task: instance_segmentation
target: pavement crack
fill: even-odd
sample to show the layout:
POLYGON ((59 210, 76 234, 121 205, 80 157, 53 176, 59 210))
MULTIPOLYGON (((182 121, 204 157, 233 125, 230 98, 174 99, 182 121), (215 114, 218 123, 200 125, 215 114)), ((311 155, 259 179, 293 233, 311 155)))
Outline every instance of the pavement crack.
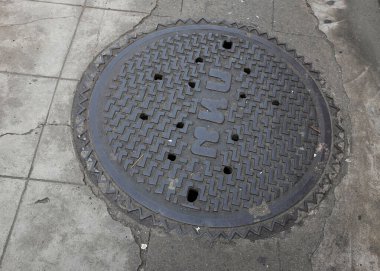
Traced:
POLYGON ((333 197, 332 202, 331 212, 325 217, 325 221, 324 221, 321 233, 322 233, 320 238, 319 239, 318 243, 315 248, 310 254, 308 258, 311 265, 312 271, 313 269, 312 259, 320 247, 323 241, 325 236, 326 226, 329 219, 332 215, 336 204, 336 200, 335 191, 333 191, 332 196, 333 197))
POLYGON ((273 30, 274 33, 279 33, 289 35, 299 36, 306 37, 316 38, 320 38, 320 37, 316 35, 312 35, 300 33, 294 33, 285 31, 273 30))
POLYGON ((314 21, 317 23, 315 24, 314 25, 315 32, 323 33, 324 36, 326 36, 325 34, 319 27, 320 20, 319 19, 315 14, 313 9, 312 8, 311 4, 308 2, 311 0, 304 0, 306 6, 308 10, 308 13, 312 15, 314 17, 314 21))
POLYGON ((26 132, 22 133, 18 133, 10 132, 2 134, 0 134, 0 138, 4 136, 11 136, 15 135, 20 136, 28 135, 32 133, 36 130, 39 129, 45 125, 43 124, 38 124, 37 127, 33 128, 26 132))
MULTIPOLYGON (((315 18, 317 23, 315 27, 316 31, 320 33, 321 33, 323 39, 326 40, 327 44, 328 44, 332 51, 332 55, 334 59, 335 63, 337 63, 338 69, 338 75, 341 82, 343 82, 342 72, 342 68, 339 63, 337 59, 336 49, 334 44, 330 40, 325 32, 321 30, 319 25, 321 20, 316 14, 313 9, 312 5, 308 2, 312 2, 312 0, 304 0, 306 4, 310 14, 315 18)), ((344 95, 348 98, 346 91, 344 95)), ((342 84, 343 89, 345 89, 343 83, 342 84)), ((350 118, 347 116, 345 116, 346 119, 350 118)))
POLYGON ((362 72, 358 75, 356 76, 352 79, 350 79, 350 80, 343 83, 345 85, 349 84, 364 76, 368 71, 369 70, 369 66, 366 66, 362 72))
POLYGON ((151 230, 149 230, 148 237, 146 244, 143 244, 143 242, 140 246, 140 255, 141 263, 138 268, 137 271, 143 271, 146 266, 147 256, 149 248, 149 246, 151 235, 151 230))
POLYGON ((45 198, 37 200, 36 202, 35 200, 35 204, 42 204, 50 202, 50 201, 49 197, 45 197, 45 198))
POLYGON ((50 123, 46 123, 46 124, 41 123, 36 126, 36 127, 31 129, 26 132, 21 133, 9 132, 1 134, 0 133, 0 138, 6 136, 23 136, 28 135, 34 132, 34 131, 39 129, 45 126, 59 126, 70 127, 68 128, 73 129, 71 125, 67 124, 50 123))
POLYGON ((321 244, 323 241, 325 234, 325 229, 327 222, 328 218, 326 218, 323 225, 322 230, 322 234, 320 238, 319 239, 318 243, 315 248, 310 254, 308 258, 309 258, 309 260, 311 267, 312 271, 313 271, 313 267, 312 258, 313 258, 315 253, 317 252, 321 245, 321 244))
POLYGON ((149 13, 145 16, 136 24, 131 28, 133 29, 131 29, 124 34, 122 35, 125 35, 133 32, 141 25, 150 17, 151 17, 158 7, 159 5, 159 0, 156 0, 155 6, 153 7, 149 13))
POLYGON ((60 17, 52 17, 42 18, 25 22, 21 23, 10 24, 0 25, 0 27, 9 27, 25 25, 34 23, 39 21, 50 20, 59 19, 63 19, 73 17, 77 17, 75 16, 64 16, 60 17))
POLYGON ((280 246, 278 238, 276 241, 277 253, 277 258, 279 265, 279 270, 281 271, 283 270, 282 265, 280 253, 280 246))
POLYGON ((151 235, 151 228, 147 233, 139 229, 131 227, 131 232, 136 244, 139 246, 139 250, 140 264, 137 269, 137 271, 143 271, 146 265, 147 256, 149 248, 150 241, 151 235))
POLYGON ((98 29, 97 32, 96 36, 96 40, 94 48, 97 48, 99 44, 100 34, 102 29, 104 17, 105 15, 105 10, 103 10, 101 18, 99 21, 98 29))
POLYGON ((71 129, 73 129, 73 128, 72 126, 68 124, 58 123, 46 123, 45 126, 56 126, 67 127, 71 129))
POLYGON ((83 184, 87 184, 86 180, 86 176, 83 170, 82 171, 82 167, 81 170, 83 175, 82 180, 83 184))

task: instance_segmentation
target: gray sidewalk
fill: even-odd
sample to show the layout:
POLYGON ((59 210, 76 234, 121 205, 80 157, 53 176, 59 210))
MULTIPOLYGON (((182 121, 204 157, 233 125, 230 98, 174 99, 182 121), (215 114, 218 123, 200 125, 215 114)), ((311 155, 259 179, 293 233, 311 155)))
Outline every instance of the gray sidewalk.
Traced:
POLYGON ((344 15, 345 5, 343 1, 301 0, 240 0, 236 1, 198 0, 146 0, 67 0, 33 1, 10 0, 0 2, 0 250, 0 270, 290 270, 380 270, 380 213, 380 121, 379 73, 360 55, 360 49, 342 33, 348 32, 344 15), (347 159, 347 174, 339 185, 304 219, 290 230, 266 239, 253 242, 247 240, 219 241, 201 240, 165 233, 160 230, 126 226, 112 219, 104 202, 95 196, 84 182, 85 178, 72 146, 70 113, 74 91, 83 72, 95 56, 109 44, 127 31, 149 31, 158 24, 183 18, 203 18, 224 19, 252 26, 277 38, 302 55, 320 71, 329 91, 342 111, 342 117, 351 130, 350 155, 347 159), (327 18, 334 22, 325 23, 327 18))

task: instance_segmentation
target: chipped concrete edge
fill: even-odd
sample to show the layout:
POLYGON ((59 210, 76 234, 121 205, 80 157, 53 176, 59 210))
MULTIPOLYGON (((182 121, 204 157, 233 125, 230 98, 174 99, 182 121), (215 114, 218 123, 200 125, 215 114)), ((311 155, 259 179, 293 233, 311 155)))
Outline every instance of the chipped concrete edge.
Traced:
MULTIPOLYGON (((320 33, 331 49, 333 59, 339 69, 338 73, 339 79, 340 90, 329 90, 334 98, 335 103, 338 105, 341 110, 341 117, 339 117, 342 121, 343 126, 345 127, 345 131, 347 139, 347 144, 342 173, 341 174, 343 175, 339 182, 334 184, 330 192, 333 198, 332 201, 332 205, 329 211, 327 216, 323 218, 324 220, 320 238, 317 245, 309 256, 309 260, 313 271, 313 262, 312 260, 314 256, 320 248, 324 239, 325 235, 326 226, 329 220, 333 213, 337 200, 335 191, 337 187, 342 182, 343 176, 347 174, 348 166, 347 159, 349 159, 351 152, 351 140, 352 136, 351 129, 351 118, 349 113, 351 105, 344 85, 342 74, 343 74, 343 70, 337 58, 337 50, 333 40, 329 39, 326 30, 321 27, 323 23, 323 19, 321 15, 318 11, 317 6, 323 4, 317 0, 304 0, 309 12, 315 19, 316 24, 315 29, 320 33)), ((338 8, 345 8, 345 0, 337 0, 338 4, 338 8)))

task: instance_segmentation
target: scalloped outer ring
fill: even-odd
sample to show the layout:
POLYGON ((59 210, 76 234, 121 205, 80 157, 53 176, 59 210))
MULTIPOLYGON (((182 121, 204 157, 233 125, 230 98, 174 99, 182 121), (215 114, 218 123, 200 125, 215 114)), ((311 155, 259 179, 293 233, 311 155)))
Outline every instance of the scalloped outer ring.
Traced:
MULTIPOLYGON (((231 228, 216 228, 198 227, 194 225, 185 224, 169 219, 151 211, 138 203, 117 187, 110 178, 103 170, 91 146, 87 129, 87 109, 92 90, 99 75, 113 57, 126 47, 145 34, 138 34, 133 32, 124 35, 100 53, 87 68, 77 86, 72 109, 73 141, 78 157, 81 162, 88 180, 88 184, 96 195, 104 199, 110 209, 115 208, 133 218, 137 221, 149 227, 158 226, 169 232, 174 231, 180 234, 189 234, 197 236, 207 236, 212 239, 219 238, 232 239, 236 237, 254 239, 262 239, 292 226, 301 213, 306 213, 320 202, 329 189, 341 175, 347 146, 347 139, 343 128, 338 119, 338 109, 335 105, 332 98, 325 93, 325 97, 329 107, 333 130, 333 148, 330 153, 330 158, 318 183, 303 199, 285 212, 271 219, 250 225, 231 228)), ((319 72, 315 71, 310 63, 306 63, 303 57, 296 54, 295 50, 288 49, 286 45, 278 42, 276 38, 270 37, 265 33, 260 33, 254 28, 231 23, 221 22, 216 24, 240 29, 265 38, 290 54, 302 65, 307 69, 319 87, 322 91, 325 86, 320 77, 319 72)), ((199 24, 215 24, 203 19, 196 22, 190 19, 186 21, 180 20, 172 24, 157 26, 156 30, 182 25, 199 24)))

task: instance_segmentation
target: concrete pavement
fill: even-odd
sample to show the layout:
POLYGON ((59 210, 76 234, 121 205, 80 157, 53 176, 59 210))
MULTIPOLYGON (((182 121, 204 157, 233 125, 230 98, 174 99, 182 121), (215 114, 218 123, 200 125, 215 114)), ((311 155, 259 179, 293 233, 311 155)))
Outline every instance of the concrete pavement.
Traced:
MULTIPOLYGON (((0 270, 329 270, 380 270, 380 224, 380 127, 379 66, 370 57, 379 55, 377 51, 349 38, 352 33, 348 23, 353 24, 360 14, 351 15, 345 1, 303 0, 240 0, 236 1, 198 0, 146 0, 66 0, 32 1, 11 0, 0 2, 0 120, 0 270), (266 239, 253 242, 246 240, 200 240, 166 233, 158 229, 147 229, 116 213, 109 214, 104 202, 93 194, 85 183, 85 177, 72 147, 70 113, 75 87, 83 72, 94 57, 110 43, 128 31, 149 31, 158 24, 182 18, 199 18, 203 17, 229 20, 253 26, 276 37, 293 48, 318 70, 326 82, 326 91, 333 96, 336 103, 342 110, 340 115, 349 137, 349 146, 346 161, 346 174, 342 181, 334 187, 318 207, 290 230, 266 239), (123 222, 112 220, 111 215, 123 222)), ((375 0, 370 0, 368 4, 375 5, 369 18, 377 17, 375 0)), ((364 35, 367 40, 378 33, 367 25, 369 35, 364 35)))

